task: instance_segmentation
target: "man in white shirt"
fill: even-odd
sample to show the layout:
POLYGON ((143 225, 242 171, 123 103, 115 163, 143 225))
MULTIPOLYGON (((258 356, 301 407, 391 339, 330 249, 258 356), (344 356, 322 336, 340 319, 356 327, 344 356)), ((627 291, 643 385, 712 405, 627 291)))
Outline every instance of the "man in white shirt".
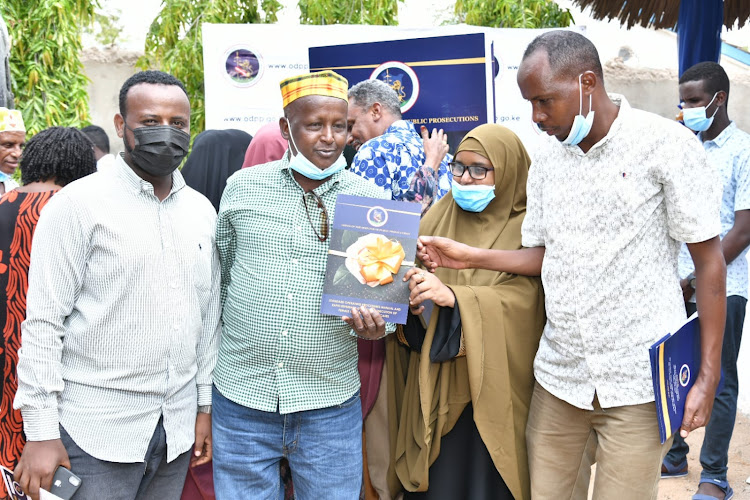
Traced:
MULTIPOLYGON (((725 325, 721 361, 724 378, 723 389, 716 397, 710 421, 707 425, 700 455, 702 470, 697 493, 711 496, 720 500, 731 496, 732 489, 727 481, 728 451, 736 417, 738 390, 737 361, 741 340, 748 294, 748 272, 747 253, 750 242, 750 135, 740 129, 728 118, 729 80, 723 68, 715 62, 701 62, 686 70, 680 78, 679 89, 683 110, 683 120, 686 126, 697 132, 710 162, 721 175, 723 190, 721 212, 721 247, 727 266, 727 317, 725 325)), ((696 311, 694 265, 687 247, 683 245, 679 258, 681 285, 688 315, 696 311)), ((676 436, 671 450, 665 458, 661 478, 687 476, 687 463, 688 445, 680 436, 676 436)))
POLYGON ((25 142, 26 131, 20 111, 3 107, 0 107, 0 195, 1 195, 19 186, 12 177, 16 170, 19 164, 25 142))
POLYGON ((177 167, 188 150, 190 107, 186 91, 180 81, 162 71, 139 72, 126 81, 120 92, 120 113, 114 117, 119 137, 123 137, 126 152, 118 158, 112 173, 98 172, 64 187, 43 210, 37 227, 31 257, 26 321, 22 324, 22 347, 19 352, 18 378, 19 384, 14 406, 22 412, 27 443, 14 475, 22 488, 36 500, 39 487, 48 489, 56 466, 68 467, 83 480, 75 499, 179 499, 191 454, 198 465, 211 459, 211 384, 218 348, 220 275, 215 240, 216 214, 209 200, 186 185, 177 167))
POLYGON ((550 137, 536 150, 527 185, 527 212, 522 229, 522 250, 504 252, 475 249, 448 240, 420 239, 428 251, 419 257, 450 267, 480 267, 521 274, 541 275, 544 284, 547 322, 534 365, 536 383, 526 431, 533 499, 572 498, 581 463, 588 462, 587 443, 595 438, 597 466, 593 497, 626 500, 656 499, 661 462, 671 443, 660 444, 648 351, 648 347, 686 318, 677 275, 677 255, 684 240, 696 265, 702 346, 700 370, 685 403, 685 413, 680 431, 683 436, 708 422, 720 373, 721 344, 725 315, 725 267, 719 239, 719 182, 696 138, 680 124, 630 107, 624 97, 606 94, 599 55, 591 42, 579 33, 560 29, 540 35, 527 47, 517 77, 522 96, 532 103, 532 120, 550 137))

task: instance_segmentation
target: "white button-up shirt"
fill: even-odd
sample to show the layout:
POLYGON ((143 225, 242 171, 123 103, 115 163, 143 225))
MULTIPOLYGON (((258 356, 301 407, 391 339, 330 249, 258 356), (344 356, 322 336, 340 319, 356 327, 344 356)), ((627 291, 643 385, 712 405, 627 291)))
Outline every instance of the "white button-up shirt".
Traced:
POLYGON ((120 156, 111 171, 94 173, 63 188, 43 209, 37 228, 31 254, 26 321, 22 325, 22 347, 19 352, 18 378, 19 386, 14 406, 21 409, 27 438, 33 442, 58 438, 60 423, 82 450, 100 460, 123 463, 142 462, 158 420, 163 415, 169 462, 192 447, 197 406, 211 404, 212 373, 218 350, 220 306, 220 271, 215 241, 216 211, 207 199, 186 185, 178 170, 173 175, 173 188, 162 202, 154 194, 152 185, 138 177, 120 156))
MULTIPOLYGON (((710 163, 721 175, 723 190, 721 212, 721 237, 724 238, 734 225, 736 211, 750 209, 750 135, 736 127, 732 121, 715 139, 703 142, 703 146, 707 154, 710 163)), ((748 298, 748 276, 747 247, 727 266, 726 296, 736 295, 748 298)), ((695 268, 687 247, 683 245, 679 258, 679 271, 682 278, 688 276, 695 268)), ((690 301, 695 302, 694 294, 690 301)))
POLYGON ((621 109, 607 136, 585 153, 577 146, 565 146, 551 136, 536 153, 529 174, 527 212, 522 229, 522 242, 525 247, 546 246, 542 275, 546 298, 547 321, 534 364, 536 380, 553 395, 581 409, 591 409, 595 392, 603 408, 646 403, 654 400, 648 353, 649 346, 686 318, 677 269, 677 258, 681 242, 702 242, 719 234, 720 191, 718 178, 709 166, 699 141, 684 126, 653 114, 631 108, 623 96, 611 96, 621 109))

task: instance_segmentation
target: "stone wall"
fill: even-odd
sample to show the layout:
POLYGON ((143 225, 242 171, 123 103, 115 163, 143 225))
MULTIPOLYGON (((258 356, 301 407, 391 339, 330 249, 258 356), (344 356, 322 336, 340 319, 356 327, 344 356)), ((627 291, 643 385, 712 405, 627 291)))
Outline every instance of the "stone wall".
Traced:
POLYGON ((119 89, 128 78, 137 71, 135 64, 140 54, 133 52, 127 52, 114 49, 87 49, 81 54, 87 76, 91 80, 89 86, 90 108, 93 124, 101 126, 109 135, 111 152, 116 153, 123 150, 122 140, 118 138, 114 126, 114 115, 119 112, 119 89))
MULTIPOLYGON (((624 94, 633 107, 651 111, 669 118, 674 118, 679 111, 677 107, 679 101, 677 72, 672 70, 640 68, 632 68, 616 58, 604 64, 605 84, 607 91, 624 94)), ((750 132, 750 73, 743 74, 736 73, 730 76, 730 95, 728 108, 730 119, 734 120, 741 129, 750 132)))

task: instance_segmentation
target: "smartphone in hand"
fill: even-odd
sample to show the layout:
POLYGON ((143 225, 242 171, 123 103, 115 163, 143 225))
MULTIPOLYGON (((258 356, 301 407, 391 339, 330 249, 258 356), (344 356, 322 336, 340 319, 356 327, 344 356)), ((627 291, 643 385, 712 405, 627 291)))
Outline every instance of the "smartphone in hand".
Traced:
POLYGON ((51 493, 64 500, 69 500, 75 493, 81 485, 81 479, 66 468, 59 465, 55 472, 50 490, 51 493))

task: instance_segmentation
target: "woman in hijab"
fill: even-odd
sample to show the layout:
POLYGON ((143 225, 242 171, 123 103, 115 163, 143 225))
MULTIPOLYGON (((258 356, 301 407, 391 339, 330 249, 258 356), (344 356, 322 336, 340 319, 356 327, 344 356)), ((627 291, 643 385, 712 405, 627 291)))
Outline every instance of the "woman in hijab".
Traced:
MULTIPOLYGON (((526 420, 534 383, 532 366, 545 320, 543 292, 540 279, 484 270, 456 270, 440 268, 433 274, 417 269, 410 270, 405 277, 410 280, 410 316, 398 340, 410 346, 410 352, 393 340, 387 346, 392 455, 394 460, 391 489, 405 488, 407 499, 528 499, 530 495, 525 436, 526 420), (426 322, 425 306, 435 306, 426 322)), ((419 228, 422 235, 444 236, 476 247, 511 250, 521 248, 521 226, 526 208, 526 183, 530 160, 522 144, 512 131, 493 123, 475 128, 461 141, 452 164, 453 189, 425 215, 419 228)))
POLYGON ((251 141, 252 136, 241 130, 227 129, 229 130, 207 130, 197 135, 193 143, 192 151, 181 171, 187 185, 206 196, 214 206, 217 212, 222 194, 229 176, 241 168, 246 150, 251 141))

